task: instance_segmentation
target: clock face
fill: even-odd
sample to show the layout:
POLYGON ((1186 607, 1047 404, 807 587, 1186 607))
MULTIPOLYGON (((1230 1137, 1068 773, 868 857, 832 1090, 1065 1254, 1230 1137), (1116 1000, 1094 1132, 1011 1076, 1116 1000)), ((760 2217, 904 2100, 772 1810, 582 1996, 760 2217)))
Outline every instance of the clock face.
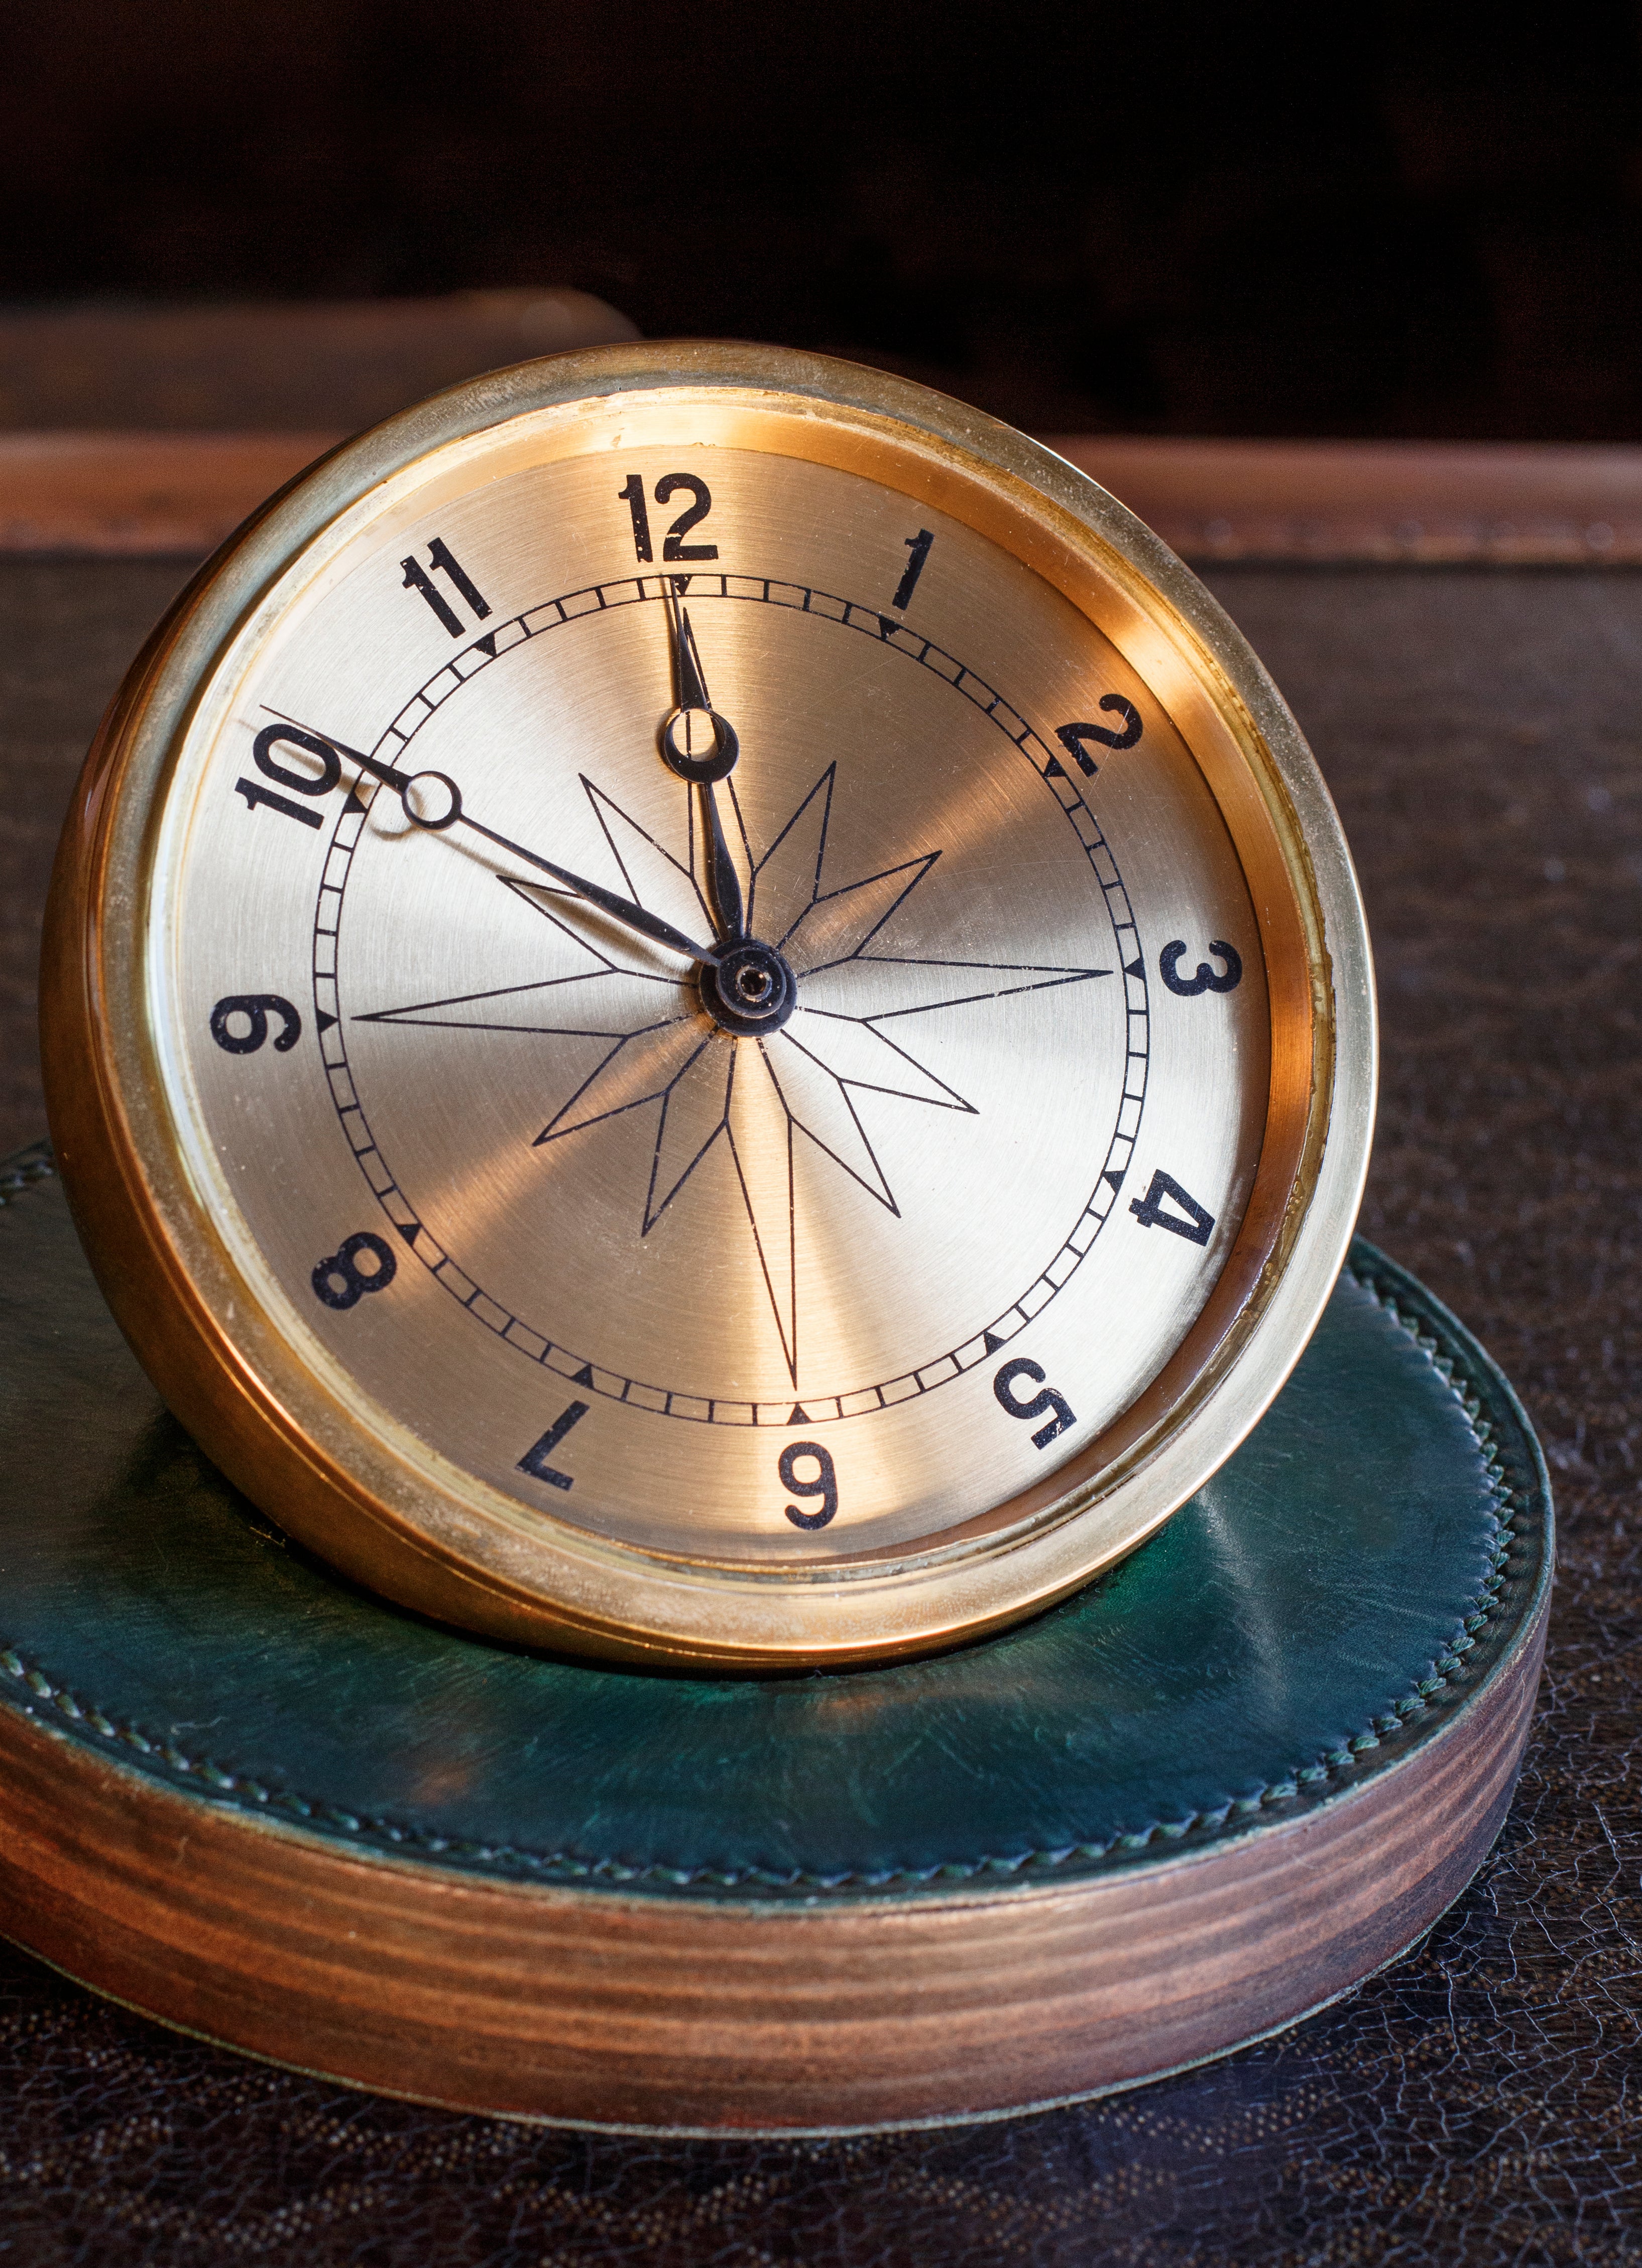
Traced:
MULTIPOLYGON (((1282 1005, 1308 995, 1250 887, 1249 817, 1219 711, 1120 590, 1079 589, 991 487, 891 446, 817 445, 814 420, 662 396, 611 398, 461 431, 353 498, 288 559, 203 669, 153 793, 138 961, 155 1079, 193 1201, 219 1241, 259 1330, 402 1477, 393 1516, 414 1528, 424 1496, 440 1546, 551 1596, 566 1550, 764 1583, 766 1602, 857 1572, 958 1561, 1073 1513, 1190 1400, 1268 1253, 1293 1178, 1269 1196, 1282 1005)), ((878 1616, 881 1644, 927 1643, 902 1599, 878 1616)), ((1102 1527, 1095 1562, 1158 1518, 1155 1490, 1142 1521, 1102 1527)))

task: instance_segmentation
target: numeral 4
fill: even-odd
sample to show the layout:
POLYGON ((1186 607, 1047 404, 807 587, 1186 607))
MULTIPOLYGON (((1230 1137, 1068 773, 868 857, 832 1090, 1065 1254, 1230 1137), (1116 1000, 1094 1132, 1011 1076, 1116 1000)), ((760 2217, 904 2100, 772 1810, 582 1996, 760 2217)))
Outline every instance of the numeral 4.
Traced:
POLYGON ((1154 1172, 1144 1197, 1132 1201, 1128 1210, 1146 1227, 1160 1227, 1199 1246, 1206 1246, 1216 1223, 1215 1218, 1172 1176, 1160 1169, 1154 1172), (1165 1209, 1165 1198, 1177 1211, 1165 1209))

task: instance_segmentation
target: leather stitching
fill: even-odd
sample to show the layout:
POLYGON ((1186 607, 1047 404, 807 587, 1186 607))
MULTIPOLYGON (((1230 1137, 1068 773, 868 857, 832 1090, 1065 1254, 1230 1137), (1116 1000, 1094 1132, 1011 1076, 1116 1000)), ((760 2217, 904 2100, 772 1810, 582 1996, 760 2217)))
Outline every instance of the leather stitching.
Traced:
MULTIPOLYGON (((267 1786, 254 1776, 185 1752, 100 1708, 9 1646, 0 1647, 0 1669, 33 1698, 19 1702, 24 1713, 39 1719, 48 1706, 83 1738, 122 1744, 214 1799, 359 1840, 390 1853, 422 1853, 466 1867, 568 1884, 860 1894, 1017 1876, 1106 1871, 1149 1850, 1199 1846, 1283 1806, 1309 1810, 1331 1790, 1349 1784, 1364 1756, 1402 1738, 1464 1697, 1474 1668, 1466 1660, 1498 1616, 1520 1515, 1531 1509, 1541 1491, 1532 1462, 1516 1466, 1496 1432, 1495 1416, 1516 1417, 1488 1378, 1475 1379, 1440 1318, 1422 1310, 1415 1284, 1361 1239, 1353 1244, 1345 1271, 1417 1346, 1460 1404, 1490 1484, 1495 1522, 1487 1575, 1429 1672, 1383 1705, 1342 1747, 1325 1751, 1261 1786, 1177 1819, 1163 1820, 1098 1841, 870 1873, 644 1866, 434 1834, 385 1817, 363 1815, 267 1786)), ((55 1174, 48 1145, 41 1142, 0 1166, 0 1204, 15 1204, 28 1189, 55 1174)))

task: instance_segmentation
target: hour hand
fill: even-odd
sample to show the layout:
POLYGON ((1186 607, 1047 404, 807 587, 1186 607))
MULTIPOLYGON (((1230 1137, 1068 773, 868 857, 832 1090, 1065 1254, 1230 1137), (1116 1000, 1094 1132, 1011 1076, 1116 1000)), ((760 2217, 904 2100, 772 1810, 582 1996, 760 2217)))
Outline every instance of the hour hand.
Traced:
POLYGON ((677 591, 663 585, 663 599, 670 644, 674 704, 661 727, 662 753, 670 770, 692 784, 709 784, 727 777, 736 763, 739 749, 737 736, 729 723, 711 706, 688 613, 677 591))
POLYGON ((544 858, 477 820, 465 807, 456 783, 447 775, 433 770, 408 774, 383 760, 352 748, 330 735, 316 734, 344 760, 396 791, 407 819, 419 828, 438 833, 460 823, 517 859, 545 873, 629 929, 698 961, 716 965, 721 956, 719 948, 702 946, 648 909, 544 858))
POLYGON ((737 761, 740 745, 733 727, 711 705, 689 617, 676 590, 663 592, 670 640, 675 704, 661 727, 660 744, 663 759, 677 776, 699 787, 708 846, 708 884, 719 939, 723 944, 744 935, 744 914, 740 884, 725 836, 714 793, 714 784, 727 777, 737 761))

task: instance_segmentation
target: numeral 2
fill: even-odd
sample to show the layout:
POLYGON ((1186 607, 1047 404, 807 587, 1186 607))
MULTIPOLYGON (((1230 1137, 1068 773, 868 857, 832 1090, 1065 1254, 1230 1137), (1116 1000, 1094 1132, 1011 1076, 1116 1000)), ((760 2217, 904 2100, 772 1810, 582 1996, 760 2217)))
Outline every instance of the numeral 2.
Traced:
POLYGON ((1027 1359, 1018 1358, 1003 1364, 994 1379, 994 1391, 1000 1406, 1012 1418, 1028 1421, 1054 1412, 1048 1422, 1032 1432, 1032 1442, 1040 1450, 1077 1422, 1069 1403, 1059 1391, 1044 1384, 1047 1373, 1039 1365, 1027 1359), (1017 1399, 1014 1390, 1016 1381, 1024 1378, 1038 1385, 1042 1389, 1026 1400, 1017 1399))
MULTIPOLYGON (((653 491, 656 504, 665 505, 681 490, 692 494, 693 504, 671 522, 664 540, 662 556, 664 563, 713 560, 719 556, 717 544, 685 544, 682 539, 708 514, 713 502, 707 484, 697 476, 675 473, 661 477, 653 491)), ((636 560, 643 564, 653 560, 652 539, 642 479, 637 473, 631 474, 618 496, 629 505, 636 560)))
POLYGON ((425 569, 412 555, 403 559, 403 587, 416 590, 452 637, 460 638, 466 634, 465 625, 431 580, 430 571, 442 573, 477 619, 490 615, 491 607, 441 539, 433 539, 429 547, 429 569, 425 569))
POLYGON ((1073 722, 1058 728, 1057 737, 1086 776, 1093 777, 1099 767, 1086 753, 1083 744, 1088 740, 1114 751, 1133 747, 1142 738, 1143 723, 1138 709, 1124 696, 1112 693, 1103 697, 1098 704, 1103 712, 1119 715, 1124 722, 1121 733, 1091 722, 1073 722))

